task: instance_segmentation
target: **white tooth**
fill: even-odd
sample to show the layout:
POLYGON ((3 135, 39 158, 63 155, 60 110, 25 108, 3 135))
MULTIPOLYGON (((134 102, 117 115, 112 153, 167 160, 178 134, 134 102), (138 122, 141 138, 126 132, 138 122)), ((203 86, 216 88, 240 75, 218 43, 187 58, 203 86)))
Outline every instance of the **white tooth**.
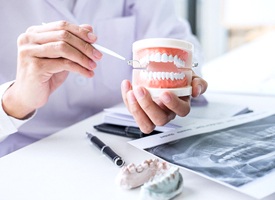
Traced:
POLYGON ((174 64, 176 65, 178 61, 178 56, 176 54, 174 57, 174 64))
POLYGON ((146 59, 146 64, 149 64, 150 60, 150 56, 148 55, 144 58, 146 58, 145 61, 146 59))
POLYGON ((142 58, 142 63, 147 64, 148 62, 147 61, 147 57, 146 56, 142 58))
POLYGON ((179 60, 178 58, 175 62, 174 60, 174 64, 179 68, 182 66, 180 58, 179 60))
POLYGON ((144 80, 166 80, 171 79, 172 81, 175 80, 180 80, 184 79, 185 75, 182 71, 182 73, 168 72, 155 72, 149 71, 151 72, 145 71, 141 71, 140 73, 140 77, 144 80))
POLYGON ((158 79, 158 72, 153 72, 153 79, 156 80, 158 79))
POLYGON ((144 169, 141 165, 138 165, 136 168, 137 173, 141 173, 144 169))
POLYGON ((154 57, 154 61, 156 62, 160 62, 161 61, 161 57, 160 53, 156 53, 154 57))
POLYGON ((185 66, 185 62, 184 61, 179 59, 177 65, 176 63, 177 67, 182 68, 185 66))
POLYGON ((180 66, 180 59, 178 57, 177 64, 178 65, 180 66))
POLYGON ((175 80, 178 80, 179 79, 178 74, 179 73, 174 73, 175 80))
POLYGON ((150 76, 150 72, 146 71, 145 76, 146 79, 150 76))
POLYGON ((166 76, 165 74, 167 73, 163 72, 161 74, 162 80, 165 80, 166 76))
POLYGON ((146 57, 144 57, 140 59, 140 63, 141 65, 146 64, 146 57))
POLYGON ((149 58, 151 57, 148 55, 144 57, 144 64, 147 65, 149 64, 150 60, 149 58))
POLYGON ((173 80, 174 80, 174 77, 173 72, 170 72, 169 76, 170 74, 170 79, 173 80))
POLYGON ((158 79, 161 80, 162 78, 162 72, 158 72, 158 79))
POLYGON ((166 53, 165 53, 161 55, 161 62, 166 62, 164 63, 168 62, 168 57, 166 53))
POLYGON ((173 55, 169 55, 169 62, 173 62, 174 60, 173 55))
POLYGON ((149 57, 149 61, 154 61, 155 56, 153 55, 155 54, 151 54, 149 57))
POLYGON ((155 81, 157 78, 157 73, 152 73, 152 76, 155 81))
POLYGON ((165 74, 165 78, 168 79, 169 79, 169 72, 166 72, 165 74))
POLYGON ((151 80, 153 77, 153 72, 151 70, 148 75, 148 79, 151 80))
POLYGON ((142 71, 141 75, 142 79, 146 80, 148 75, 147 71, 142 71))

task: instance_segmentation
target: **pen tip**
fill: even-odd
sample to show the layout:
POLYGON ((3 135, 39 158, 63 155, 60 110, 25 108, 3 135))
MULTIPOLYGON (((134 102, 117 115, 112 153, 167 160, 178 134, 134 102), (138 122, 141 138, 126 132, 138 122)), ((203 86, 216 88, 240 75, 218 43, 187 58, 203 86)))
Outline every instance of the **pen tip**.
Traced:
POLYGON ((86 131, 86 135, 90 138, 94 136, 90 133, 86 131))

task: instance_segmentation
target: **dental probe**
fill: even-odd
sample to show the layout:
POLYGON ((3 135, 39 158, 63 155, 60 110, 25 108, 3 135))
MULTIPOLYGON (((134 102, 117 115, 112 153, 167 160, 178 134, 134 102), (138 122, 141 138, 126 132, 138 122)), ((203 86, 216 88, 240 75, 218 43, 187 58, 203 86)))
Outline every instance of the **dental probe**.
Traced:
POLYGON ((90 44, 98 50, 103 52, 107 54, 122 60, 125 61, 127 61, 127 64, 133 67, 134 68, 141 68, 140 62, 136 60, 128 60, 124 57, 113 51, 107 48, 97 44, 93 43, 94 44, 90 44), (133 65, 135 64, 134 63, 138 64, 138 67, 133 65))

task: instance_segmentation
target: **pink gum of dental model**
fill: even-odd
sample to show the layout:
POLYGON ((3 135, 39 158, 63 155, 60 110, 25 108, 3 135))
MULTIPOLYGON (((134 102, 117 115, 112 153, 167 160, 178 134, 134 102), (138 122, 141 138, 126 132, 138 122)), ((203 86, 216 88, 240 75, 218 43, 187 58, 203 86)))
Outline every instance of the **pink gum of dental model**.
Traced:
POLYGON ((138 60, 140 64, 143 69, 133 69, 133 78, 132 82, 134 87, 138 86, 142 86, 148 89, 152 97, 157 97, 164 91, 168 90, 174 93, 178 96, 187 96, 191 94, 192 63, 193 49, 194 48, 192 44, 182 40, 173 39, 165 38, 151 38, 137 41, 133 43, 133 60, 138 60))

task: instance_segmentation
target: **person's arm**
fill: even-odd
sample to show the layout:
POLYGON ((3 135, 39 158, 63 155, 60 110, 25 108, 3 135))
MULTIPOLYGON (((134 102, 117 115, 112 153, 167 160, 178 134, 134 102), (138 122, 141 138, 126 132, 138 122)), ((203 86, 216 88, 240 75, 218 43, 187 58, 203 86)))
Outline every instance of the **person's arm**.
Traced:
POLYGON ((5 92, 2 99, 2 105, 3 109, 8 115, 18 119, 26 119, 37 109, 43 106, 47 103, 49 97, 66 79, 69 72, 73 72, 78 73, 86 77, 93 77, 94 73, 93 71, 96 66, 95 61, 101 60, 102 54, 90 45, 95 42, 96 37, 93 33, 92 27, 87 25, 79 26, 63 21, 59 21, 42 25, 30 27, 27 31, 19 36, 18 41, 18 56, 16 80, 5 92))
POLYGON ((33 115, 27 119, 22 120, 9 116, 5 111, 3 107, 2 100, 3 95, 6 91, 14 82, 15 81, 10 81, 12 82, 3 83, 5 84, 0 85, 0 97, 1 101, 0 108, 0 141, 4 139, 9 135, 14 133, 17 132, 18 128, 29 120, 33 117, 33 115))

